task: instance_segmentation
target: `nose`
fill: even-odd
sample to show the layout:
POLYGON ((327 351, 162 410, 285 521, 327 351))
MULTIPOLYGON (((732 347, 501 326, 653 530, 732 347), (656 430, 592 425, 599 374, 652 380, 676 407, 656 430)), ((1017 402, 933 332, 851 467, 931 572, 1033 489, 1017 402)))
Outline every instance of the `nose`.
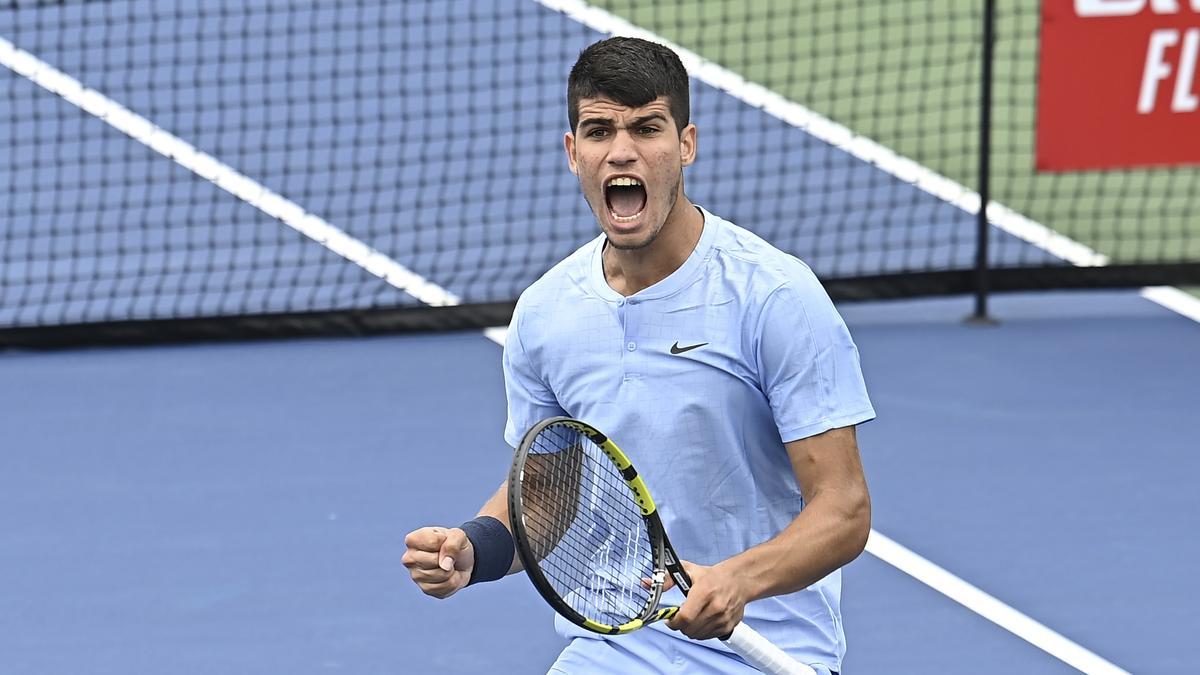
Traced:
POLYGON ((609 152, 607 160, 609 164, 616 166, 626 166, 636 161, 637 157, 634 140, 627 130, 619 130, 614 136, 609 152))

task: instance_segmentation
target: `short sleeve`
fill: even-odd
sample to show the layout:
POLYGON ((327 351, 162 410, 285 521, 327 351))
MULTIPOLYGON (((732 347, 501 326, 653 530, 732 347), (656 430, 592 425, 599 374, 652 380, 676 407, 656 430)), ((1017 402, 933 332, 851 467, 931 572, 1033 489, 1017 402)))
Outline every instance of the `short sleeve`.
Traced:
POLYGON ((539 375, 539 370, 524 345, 521 334, 524 323, 519 303, 507 332, 502 362, 508 413, 504 436, 509 445, 516 447, 528 429, 541 420, 564 414, 555 396, 539 375))
POLYGON ((831 429, 854 425, 875 418, 875 413, 867 393, 857 348, 845 324, 817 279, 804 267, 803 272, 774 290, 764 303, 757 327, 757 363, 760 385, 767 396, 782 440, 788 442, 815 435, 831 429))

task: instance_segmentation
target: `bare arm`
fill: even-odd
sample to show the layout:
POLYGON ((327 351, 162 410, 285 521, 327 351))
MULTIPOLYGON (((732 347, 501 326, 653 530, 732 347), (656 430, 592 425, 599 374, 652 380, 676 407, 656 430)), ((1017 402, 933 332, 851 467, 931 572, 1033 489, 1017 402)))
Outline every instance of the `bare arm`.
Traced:
POLYGON ((845 427, 785 444, 793 469, 806 503, 800 514, 777 536, 721 563, 749 583, 749 600, 794 592, 806 587, 853 560, 864 550, 871 523, 871 504, 858 450, 854 427, 845 427))

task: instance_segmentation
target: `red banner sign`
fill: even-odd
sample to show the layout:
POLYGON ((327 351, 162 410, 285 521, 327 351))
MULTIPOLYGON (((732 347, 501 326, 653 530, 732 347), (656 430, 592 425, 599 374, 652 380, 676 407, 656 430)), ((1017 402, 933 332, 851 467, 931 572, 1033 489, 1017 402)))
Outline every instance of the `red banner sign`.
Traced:
POLYGON ((1200 4, 1200 0, 1043 0, 1039 83, 1036 169, 1054 171, 1200 163, 1200 4))

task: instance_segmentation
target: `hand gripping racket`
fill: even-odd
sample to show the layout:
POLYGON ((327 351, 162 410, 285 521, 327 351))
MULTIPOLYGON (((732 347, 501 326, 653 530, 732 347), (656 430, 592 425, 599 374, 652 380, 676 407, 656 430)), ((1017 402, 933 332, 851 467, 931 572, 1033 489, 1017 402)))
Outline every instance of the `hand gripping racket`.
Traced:
MULTIPOLYGON (((667 573, 686 595, 692 583, 667 538, 650 492, 624 453, 607 437, 586 423, 562 416, 541 421, 527 432, 515 454, 508 485, 509 512, 517 553, 536 589, 561 616, 586 629, 605 634, 623 634, 674 616, 680 607, 659 605, 667 573)), ((781 675, 816 675, 814 670, 796 661, 742 622, 724 641, 748 663, 766 673, 781 675)))

